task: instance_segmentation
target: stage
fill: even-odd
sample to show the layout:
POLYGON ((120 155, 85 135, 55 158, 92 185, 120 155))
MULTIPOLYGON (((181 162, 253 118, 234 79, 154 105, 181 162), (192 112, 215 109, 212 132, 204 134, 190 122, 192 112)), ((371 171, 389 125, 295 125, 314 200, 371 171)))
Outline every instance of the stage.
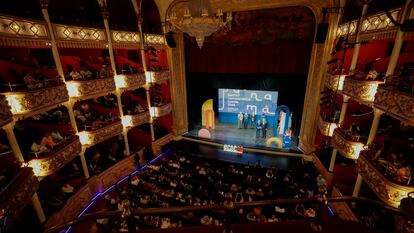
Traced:
MULTIPOLYGON (((237 125, 229 123, 218 123, 218 121, 215 125, 215 129, 208 129, 210 134, 210 138, 202 137, 199 136, 199 130, 202 128, 199 126, 185 134, 184 137, 194 138, 196 139, 223 144, 227 144, 231 145, 242 146, 246 148, 255 148, 265 150, 277 151, 297 153, 301 153, 299 149, 297 148, 296 137, 292 137, 291 142, 289 147, 285 148, 277 148, 277 143, 272 143, 269 148, 266 145, 268 139, 272 137, 273 128, 267 128, 266 138, 260 137, 256 137, 256 129, 251 127, 239 129, 238 130, 237 125)), ((283 135, 278 135, 277 138, 279 138, 282 143, 283 141, 283 135)))

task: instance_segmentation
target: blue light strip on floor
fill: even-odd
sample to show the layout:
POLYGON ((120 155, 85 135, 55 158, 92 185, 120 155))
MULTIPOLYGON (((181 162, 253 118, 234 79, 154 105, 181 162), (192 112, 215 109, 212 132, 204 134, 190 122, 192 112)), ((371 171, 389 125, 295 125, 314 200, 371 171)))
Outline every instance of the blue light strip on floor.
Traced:
MULTIPOLYGON (((94 204, 95 204, 96 199, 97 199, 103 196, 107 193, 111 191, 118 185, 123 182, 127 179, 132 175, 132 176, 142 171, 148 167, 148 166, 157 161, 162 157, 170 152, 172 150, 168 150, 165 152, 160 154, 148 163, 136 170, 129 175, 126 176, 120 180, 115 184, 109 187, 105 190, 103 192, 99 192, 92 198, 90 203, 84 208, 78 216, 79 217, 83 216, 89 209, 94 204)), ((65 232, 65 233, 69 233, 72 228, 72 226, 70 226, 65 232)))

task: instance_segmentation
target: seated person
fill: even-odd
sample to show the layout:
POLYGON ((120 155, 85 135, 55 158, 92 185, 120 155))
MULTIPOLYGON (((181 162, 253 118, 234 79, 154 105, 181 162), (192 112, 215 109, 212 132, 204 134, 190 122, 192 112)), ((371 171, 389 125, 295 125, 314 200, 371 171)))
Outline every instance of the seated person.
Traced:
POLYGON ((85 66, 82 66, 80 73, 81 76, 85 79, 91 79, 93 75, 93 73, 88 69, 87 68, 86 64, 85 66))
POLYGON ((56 144, 53 139, 50 132, 47 132, 44 136, 41 141, 41 145, 43 145, 51 149, 53 149, 53 148, 56 144))
POLYGON ((27 70, 24 70, 23 72, 24 76, 23 79, 28 89, 31 90, 37 89, 43 87, 43 84, 37 80, 36 80, 32 74, 32 73, 27 70))
POLYGON ((68 64, 67 67, 68 72, 71 79, 74 80, 79 80, 83 79, 83 78, 80 73, 76 71, 72 65, 68 64))
POLYGON ((34 142, 31 147, 32 152, 37 153, 48 153, 49 151, 49 149, 44 145, 40 143, 41 144, 36 144, 38 143, 34 142))
POLYGON ((55 130, 53 132, 52 130, 51 136, 53 140, 53 141, 58 142, 62 141, 63 139, 63 138, 60 133, 59 131, 55 130))
POLYGON ((102 78, 106 78, 110 77, 110 71, 107 66, 106 64, 103 64, 99 73, 99 77, 102 78))

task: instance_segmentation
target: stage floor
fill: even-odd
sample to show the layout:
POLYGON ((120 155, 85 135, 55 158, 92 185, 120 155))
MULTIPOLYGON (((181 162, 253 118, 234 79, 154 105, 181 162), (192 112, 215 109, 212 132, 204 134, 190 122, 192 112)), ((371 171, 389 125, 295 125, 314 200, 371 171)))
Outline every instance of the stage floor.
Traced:
MULTIPOLYGON (((242 129, 238 129, 236 125, 228 123, 216 123, 215 129, 209 129, 210 135, 211 133, 211 138, 203 138, 198 136, 198 133, 201 127, 196 127, 195 129, 188 132, 184 136, 196 138, 202 140, 212 141, 223 144, 240 145, 244 147, 264 149, 269 150, 276 151, 293 152, 297 153, 301 151, 297 147, 296 138, 292 137, 291 146, 288 148, 280 149, 273 143, 270 148, 266 146, 266 142, 268 138, 272 137, 273 128, 268 128, 266 138, 256 138, 256 129, 252 128, 242 129)), ((283 142, 283 136, 281 135, 279 137, 283 142)))

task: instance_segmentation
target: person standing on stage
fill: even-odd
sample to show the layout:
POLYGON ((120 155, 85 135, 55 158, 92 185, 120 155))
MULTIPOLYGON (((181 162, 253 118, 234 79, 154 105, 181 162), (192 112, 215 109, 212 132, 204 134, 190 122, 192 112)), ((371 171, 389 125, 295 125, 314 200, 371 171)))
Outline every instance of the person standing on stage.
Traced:
POLYGON ((254 128, 255 126, 255 120, 256 116, 255 112, 252 112, 251 117, 251 126, 249 127, 254 128))
POLYGON ((265 115, 262 115, 262 122, 261 120, 262 124, 262 130, 261 128, 262 132, 262 137, 265 138, 266 138, 267 132, 267 120, 265 115))
POLYGON ((241 129, 242 128, 243 120, 243 113, 241 112, 239 112, 238 117, 238 129, 241 129))
POLYGON ((256 124, 256 138, 257 138, 261 137, 262 125, 261 119, 259 119, 256 124))
POLYGON ((249 122, 248 117, 249 119, 248 113, 244 113, 243 120, 243 126, 246 130, 247 129, 248 123, 249 122))

